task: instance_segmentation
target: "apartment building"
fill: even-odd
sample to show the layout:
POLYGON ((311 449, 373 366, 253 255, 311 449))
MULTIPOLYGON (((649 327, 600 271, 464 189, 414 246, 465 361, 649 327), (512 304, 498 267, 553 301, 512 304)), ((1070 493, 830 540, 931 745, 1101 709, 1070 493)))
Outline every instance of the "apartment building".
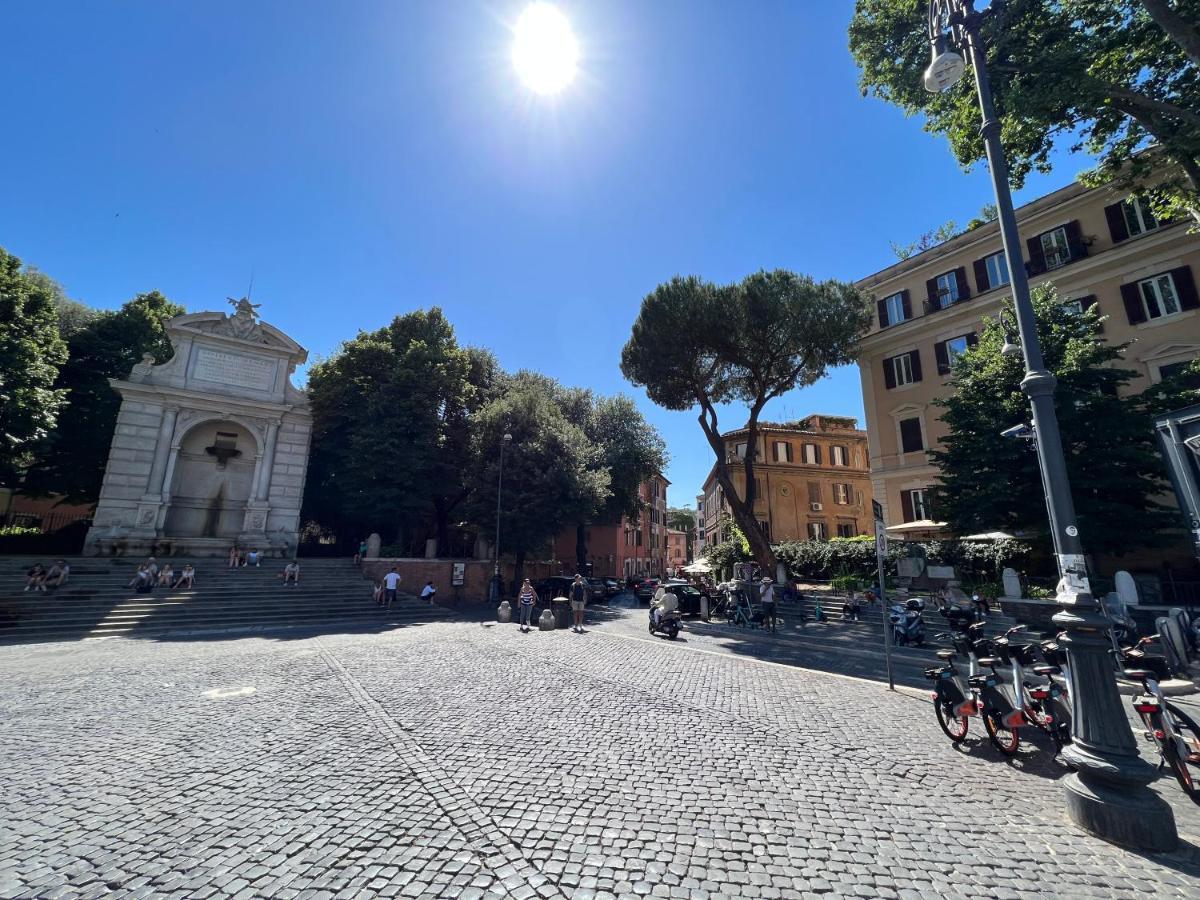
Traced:
MULTIPOLYGON (((927 454, 947 433, 934 401, 948 394, 951 361, 973 343, 984 319, 998 315, 1002 302, 1010 298, 1009 268, 994 221, 860 280, 857 285, 875 296, 874 323, 862 342, 859 364, 867 421, 872 491, 884 508, 890 533, 912 537, 936 536, 945 532, 926 493, 938 475, 927 454)), ((1022 260, 1034 285, 1053 281, 1064 304, 1078 311, 1095 305, 1104 317, 1103 339, 1118 344, 1130 342, 1124 366, 1139 373, 1126 389, 1135 393, 1179 370, 1200 354, 1200 318, 1196 284, 1200 266, 1200 235, 1189 234, 1186 222, 1158 223, 1145 205, 1108 187, 1086 188, 1075 183, 1020 207, 1016 213, 1023 243, 1022 260)))
POLYGON ((668 548, 666 562, 668 573, 673 575, 678 574, 679 570, 688 564, 687 545, 688 533, 682 530, 669 529, 667 533, 668 548))
POLYGON ((706 537, 705 526, 705 496, 702 492, 701 494, 696 495, 696 522, 693 543, 693 555, 694 559, 699 559, 703 557, 706 537))
MULTIPOLYGON (((640 484, 639 495, 642 505, 641 515, 634 517, 623 517, 618 523, 589 525, 585 529, 591 575, 598 577, 664 576, 666 570, 669 546, 667 518, 667 489, 670 483, 660 473, 640 484)), ((562 572, 573 573, 577 567, 576 550, 577 536, 575 528, 568 528, 556 537, 554 544, 555 557, 562 572)))
MULTIPOLYGON (((755 455, 756 502, 754 511, 765 533, 772 542, 849 537, 870 533, 873 527, 867 433, 858 429, 854 418, 816 414, 794 423, 760 425, 755 455)), ((705 482, 698 513, 706 547, 729 539, 720 526, 722 514, 728 512, 729 505, 717 480, 714 466, 705 482)), ((724 434, 728 463, 743 462, 749 449, 747 431, 743 428, 724 434)), ((740 495, 744 490, 744 469, 733 465, 730 475, 740 495)))

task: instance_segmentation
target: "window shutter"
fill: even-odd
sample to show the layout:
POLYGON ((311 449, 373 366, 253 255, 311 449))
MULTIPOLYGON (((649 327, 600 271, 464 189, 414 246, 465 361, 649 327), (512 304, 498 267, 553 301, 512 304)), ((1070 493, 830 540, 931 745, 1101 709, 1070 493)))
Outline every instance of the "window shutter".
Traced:
POLYGON ((1128 230, 1124 215, 1123 204, 1119 203, 1108 205, 1104 209, 1112 241, 1117 244, 1129 237, 1128 230))
POLYGON ((911 494, 907 491, 901 491, 902 514, 903 522, 907 523, 914 521, 914 514, 911 494))
POLYGON ((1136 324, 1146 321, 1146 316, 1141 301, 1139 284, 1135 282, 1121 286, 1121 292, 1129 324, 1136 324))
POLYGON ((912 318, 912 312, 910 296, 908 289, 904 289, 901 293, 901 297, 902 307, 905 319, 908 320, 912 318))
POLYGON ((1197 295, 1197 288, 1189 266, 1179 267, 1169 272, 1173 279, 1179 299, 1181 309, 1190 310, 1200 307, 1200 299, 1197 295))
POLYGON ((955 277, 957 285, 959 301, 967 299, 971 296, 970 286, 967 279, 965 267, 958 267, 955 271, 955 277))
POLYGON ((1081 306, 1081 309, 1085 311, 1097 305, 1098 300, 1096 295, 1092 294, 1078 299, 1081 306))
POLYGON ((919 417, 900 420, 901 446, 901 452, 918 452, 924 449, 919 417))
POLYGON ((779 448, 780 446, 778 442, 772 442, 772 458, 773 462, 779 462, 780 460, 779 448))
POLYGON ((941 341, 934 344, 937 371, 939 375, 947 375, 950 371, 950 365, 948 349, 945 341, 941 341))
POLYGON ((884 379, 886 389, 891 389, 896 388, 894 368, 892 358, 885 358, 883 362, 884 379))
POLYGON ((821 501, 820 482, 809 482, 808 483, 808 490, 810 503, 817 503, 821 501))
POLYGON ((922 379, 922 373, 919 350, 912 350, 910 354, 912 373, 914 382, 920 382, 922 379))
POLYGON ((926 284, 927 288, 928 301, 932 310, 938 309, 938 289, 936 277, 927 280, 926 284))
POLYGON ((885 300, 879 300, 877 303, 877 310, 879 325, 880 328, 887 328, 890 324, 887 311, 887 306, 885 300))
POLYGON ((1066 224, 1065 231, 1070 252, 1070 257, 1072 261, 1083 258, 1087 256, 1087 248, 1083 241, 1083 237, 1081 225, 1078 220, 1072 220, 1066 224))
POLYGON ((974 261, 973 265, 975 278, 978 292, 983 293, 990 289, 991 286, 989 280, 986 258, 981 258, 974 261))
POLYGON ((817 465, 822 465, 822 449, 820 445, 814 445, 815 461, 817 465))
POLYGON ((977 346, 978 342, 978 336, 976 332, 971 332, 966 335, 966 338, 968 347, 973 347, 977 346))
POLYGON ((1027 269, 1029 275, 1035 275, 1040 274, 1046 271, 1046 262, 1044 253, 1041 242, 1041 236, 1039 235, 1027 240, 1027 249, 1029 250, 1030 258, 1027 269))

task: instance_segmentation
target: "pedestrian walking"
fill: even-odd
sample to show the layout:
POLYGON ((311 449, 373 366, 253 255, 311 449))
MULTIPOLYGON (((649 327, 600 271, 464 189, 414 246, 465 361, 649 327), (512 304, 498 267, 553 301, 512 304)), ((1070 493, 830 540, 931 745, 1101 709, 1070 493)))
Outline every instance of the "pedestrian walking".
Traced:
POLYGON ((576 633, 583 633, 583 625, 588 588, 581 575, 577 573, 570 588, 569 597, 574 620, 572 629, 576 633))
POLYGON ((384 576, 384 595, 382 603, 386 608, 390 608, 391 604, 396 598, 397 589, 401 579, 396 567, 392 567, 390 571, 384 576))
POLYGON ((777 610, 777 604, 774 583, 770 577, 763 577, 761 581, 760 600, 762 610, 764 627, 769 627, 772 634, 776 633, 777 610))
POLYGON ((528 632, 533 608, 538 604, 538 596, 529 579, 524 578, 519 594, 520 616, 520 626, 523 633, 528 632))
POLYGON ((424 588, 422 590, 420 595, 421 599, 425 601, 431 606, 433 602, 433 598, 437 591, 433 585, 432 581, 428 581, 424 588))

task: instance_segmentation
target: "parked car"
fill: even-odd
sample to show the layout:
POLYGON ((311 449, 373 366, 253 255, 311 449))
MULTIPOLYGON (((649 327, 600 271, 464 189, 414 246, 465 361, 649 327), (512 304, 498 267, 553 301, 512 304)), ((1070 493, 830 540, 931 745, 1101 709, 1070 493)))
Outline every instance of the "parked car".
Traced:
POLYGON ((658 587, 661 582, 656 578, 649 578, 643 580, 636 585, 635 592, 639 602, 649 603, 658 587))
POLYGON ((606 589, 606 595, 610 597, 627 590, 625 584, 622 580, 615 578, 605 578, 604 581, 606 589))
POLYGON ((678 601, 678 608, 680 613, 686 615, 699 615, 701 611, 701 600, 703 595, 698 589, 685 582, 673 582, 664 585, 666 591, 675 595, 678 601))
POLYGON ((548 603, 555 597, 570 597, 570 588, 574 580, 572 576, 553 576, 534 582, 534 587, 542 603, 548 603))
POLYGON ((584 580, 588 584, 589 590, 589 598, 591 602, 595 602, 607 600, 608 592, 604 578, 589 577, 584 580))

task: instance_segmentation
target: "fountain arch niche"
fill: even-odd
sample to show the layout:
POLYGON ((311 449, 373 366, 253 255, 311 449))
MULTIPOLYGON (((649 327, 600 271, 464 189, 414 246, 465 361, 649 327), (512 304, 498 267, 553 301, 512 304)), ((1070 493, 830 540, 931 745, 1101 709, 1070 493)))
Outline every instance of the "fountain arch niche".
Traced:
POLYGON ((165 325, 174 355, 160 363, 147 355, 126 378, 109 381, 122 398, 99 501, 83 552, 89 555, 141 554, 211 556, 226 554, 232 542, 259 548, 265 555, 290 556, 295 553, 311 431, 308 396, 290 382, 295 368, 307 360, 307 351, 284 333, 259 319, 256 306, 244 298, 229 301, 234 313, 206 312, 175 317, 165 325))

